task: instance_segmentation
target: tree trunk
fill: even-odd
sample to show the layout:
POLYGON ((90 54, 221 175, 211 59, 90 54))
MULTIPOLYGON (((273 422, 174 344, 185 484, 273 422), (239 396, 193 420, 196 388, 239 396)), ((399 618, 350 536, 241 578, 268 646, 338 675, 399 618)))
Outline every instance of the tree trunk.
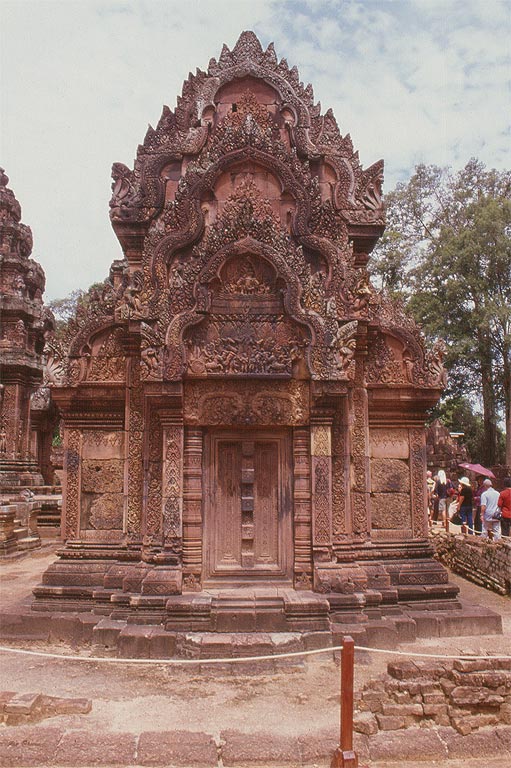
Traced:
POLYGON ((508 474, 511 474, 511 345, 505 344, 503 352, 503 383, 505 406, 505 418, 506 440, 506 450, 505 461, 508 474))
MULTIPOLYGON (((491 355, 488 335, 480 326, 477 333, 478 338, 479 356, 481 363, 481 375, 483 410, 484 436, 484 456, 481 457, 481 463, 491 466, 496 465, 497 455, 497 423, 496 414, 495 395, 493 383, 493 376, 491 355)), ((477 461, 477 457, 473 457, 477 461)))

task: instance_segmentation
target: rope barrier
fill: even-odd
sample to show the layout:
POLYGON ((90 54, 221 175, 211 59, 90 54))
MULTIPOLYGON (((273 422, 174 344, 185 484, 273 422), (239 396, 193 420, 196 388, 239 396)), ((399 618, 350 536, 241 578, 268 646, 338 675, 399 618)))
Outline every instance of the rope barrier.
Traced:
MULTIPOLYGON (((190 659, 136 659, 112 657, 88 657, 49 653, 5 646, 0 646, 0 652, 10 653, 70 661, 81 661, 99 663, 146 664, 186 665, 191 664, 221 664, 283 659, 309 656, 342 651, 342 646, 332 646, 319 649, 306 650, 272 655, 190 659)), ((356 645, 355 650, 419 658, 459 660, 511 660, 511 655, 454 655, 419 653, 361 646, 356 645)))

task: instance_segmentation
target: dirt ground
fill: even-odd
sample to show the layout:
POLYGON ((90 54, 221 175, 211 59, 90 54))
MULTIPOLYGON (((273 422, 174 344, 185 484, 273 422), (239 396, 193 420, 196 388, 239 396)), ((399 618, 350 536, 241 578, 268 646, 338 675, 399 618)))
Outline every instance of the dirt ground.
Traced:
MULTIPOLYGON (((204 666, 183 668, 178 666, 74 661, 16 655, 0 650, 0 689, 25 693, 36 692, 59 697, 85 697, 92 700, 92 711, 86 715, 70 715, 55 717, 45 721, 45 725, 84 729, 89 732, 134 733, 181 730, 206 732, 217 738, 226 727, 245 734, 264 733, 293 737, 336 727, 339 721, 339 670, 330 653, 309 658, 303 665, 270 673, 237 674, 235 667, 227 670, 204 666)), ((445 654, 490 652, 511 653, 511 599, 494 594, 453 575, 452 580, 460 586, 462 599, 493 609, 502 615, 504 634, 500 636, 459 637, 427 639, 399 646, 401 652, 445 654)), ((51 549, 0 565, 0 591, 3 610, 30 599, 30 590, 38 582, 43 571, 56 556, 51 549)), ((387 662, 398 658, 391 653, 357 652, 356 657, 356 688, 385 670, 387 662)), ((450 768, 502 768, 509 765, 509 758, 449 761, 450 768)), ((21 647, 59 653, 74 653, 62 645, 17 643, 21 647)), ((78 653, 83 657, 91 653, 88 649, 78 653)), ((400 762, 400 768, 413 765, 400 762)), ((15 643, 0 642, 4 646, 15 643)))

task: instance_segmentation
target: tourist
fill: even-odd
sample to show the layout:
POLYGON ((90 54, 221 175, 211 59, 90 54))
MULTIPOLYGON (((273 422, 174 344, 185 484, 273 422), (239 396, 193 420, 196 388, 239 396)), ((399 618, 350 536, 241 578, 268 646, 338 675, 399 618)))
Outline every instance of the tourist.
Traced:
POLYGON ((435 486, 434 493, 438 501, 438 514, 441 515, 442 524, 445 526, 447 514, 447 498, 449 489, 446 475, 444 470, 440 469, 437 476, 437 481, 435 486))
POLYGON ((481 496, 481 510, 483 529, 482 534, 482 538, 487 538, 490 531, 492 532, 494 540, 498 540, 501 536, 501 532, 500 513, 498 509, 499 492, 492 487, 492 481, 486 478, 483 483, 483 492, 481 496))
POLYGON ((501 510, 502 514, 501 523, 501 530, 502 536, 509 537, 511 534, 511 477, 506 477, 504 480, 504 489, 500 494, 498 501, 498 506, 501 510))
POLYGON ((477 487, 474 493, 474 504, 475 512, 474 529, 480 534, 482 530, 481 509, 481 495, 484 490, 483 484, 484 478, 482 475, 477 475, 476 479, 477 483, 477 487))
POLYGON ((467 525, 469 529, 469 533, 473 533, 473 508, 472 510, 473 498, 472 487, 468 478, 464 476, 459 480, 458 497, 458 511, 460 515, 462 525, 467 525))
POLYGON ((433 511, 433 495, 435 486, 435 482, 432 476, 432 473, 429 469, 426 474, 427 499, 428 509, 428 517, 430 522, 432 521, 433 511))

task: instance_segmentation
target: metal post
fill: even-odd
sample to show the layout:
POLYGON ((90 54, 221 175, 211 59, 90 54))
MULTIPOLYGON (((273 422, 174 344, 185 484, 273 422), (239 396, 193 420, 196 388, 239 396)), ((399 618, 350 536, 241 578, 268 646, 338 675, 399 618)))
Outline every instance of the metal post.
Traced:
POLYGON ((358 758, 353 749, 353 715, 354 671, 354 641, 351 636, 343 637, 341 661, 341 701, 340 724, 340 745, 334 753, 331 764, 331 768, 358 768, 358 758))

